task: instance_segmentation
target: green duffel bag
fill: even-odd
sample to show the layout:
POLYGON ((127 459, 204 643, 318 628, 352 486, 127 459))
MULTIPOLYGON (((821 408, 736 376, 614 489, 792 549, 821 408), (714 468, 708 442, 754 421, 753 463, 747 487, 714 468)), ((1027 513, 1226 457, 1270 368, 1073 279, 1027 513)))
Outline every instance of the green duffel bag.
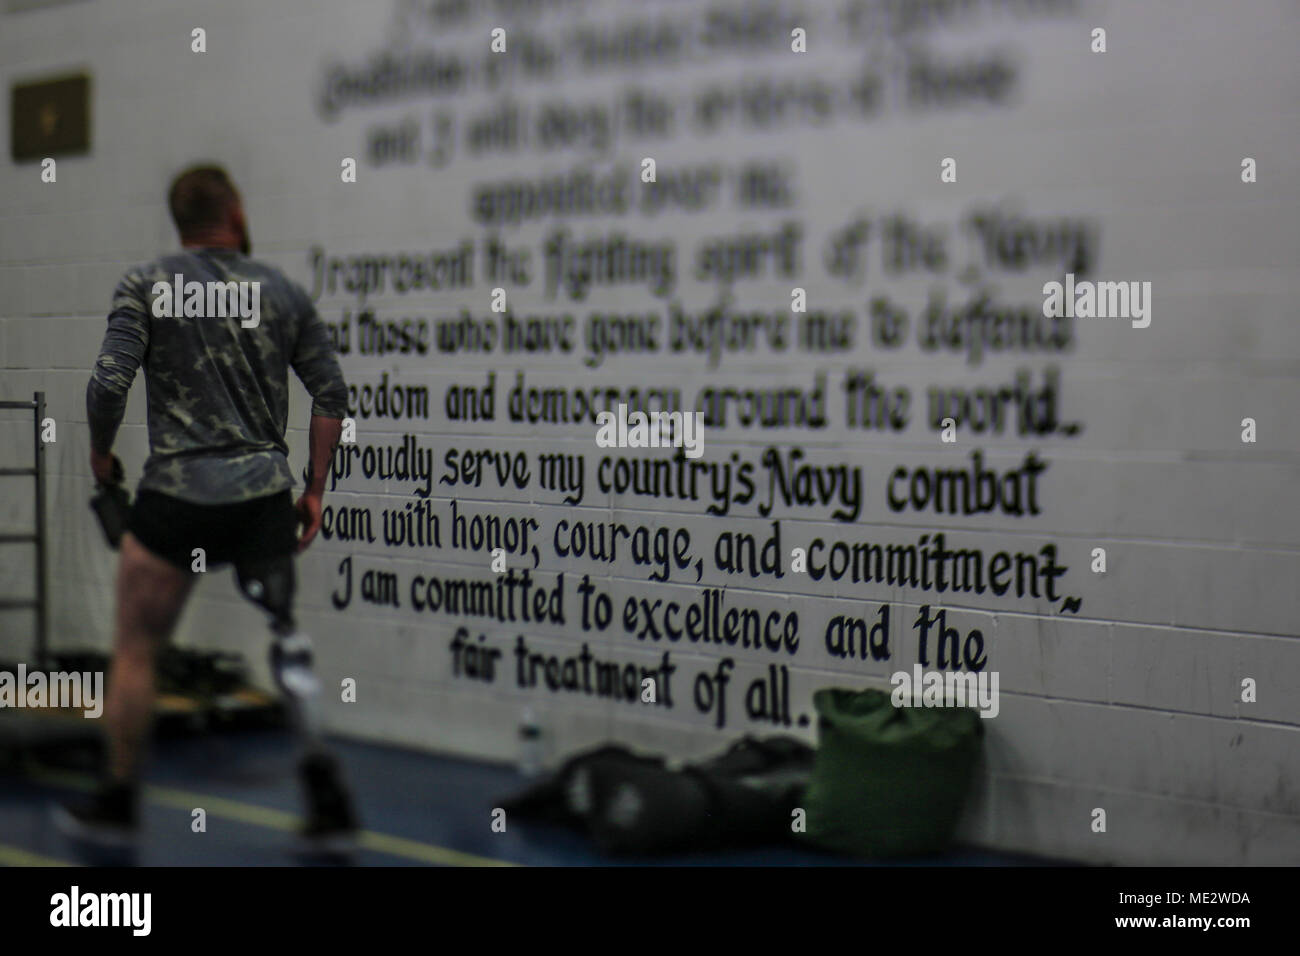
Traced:
POLYGON ((834 688, 818 690, 812 699, 819 718, 819 743, 804 803, 807 815, 807 839, 824 848, 873 857, 934 853, 949 847, 971 780, 983 733, 982 720, 971 708, 894 707, 888 692, 872 689, 858 691, 834 688))

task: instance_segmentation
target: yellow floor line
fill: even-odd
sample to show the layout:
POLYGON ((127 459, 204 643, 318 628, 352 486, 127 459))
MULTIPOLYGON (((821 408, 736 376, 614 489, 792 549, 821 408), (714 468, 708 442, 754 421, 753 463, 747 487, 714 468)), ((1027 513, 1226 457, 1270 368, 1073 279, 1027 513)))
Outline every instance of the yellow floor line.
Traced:
MULTIPOLYGON (((186 811, 201 807, 210 815, 252 825, 291 833, 297 830, 301 819, 295 814, 200 793, 146 785, 142 794, 148 802, 186 811)), ((518 866, 513 862, 493 859, 377 832, 361 830, 356 839, 360 847, 382 853, 440 865, 461 866, 518 866)), ((85 791, 94 790, 95 780, 87 775, 34 767, 28 774, 35 779, 47 784, 85 791)))
POLYGON ((59 860, 43 856, 15 847, 0 844, 0 865, 19 867, 58 867, 79 866, 78 863, 59 860))

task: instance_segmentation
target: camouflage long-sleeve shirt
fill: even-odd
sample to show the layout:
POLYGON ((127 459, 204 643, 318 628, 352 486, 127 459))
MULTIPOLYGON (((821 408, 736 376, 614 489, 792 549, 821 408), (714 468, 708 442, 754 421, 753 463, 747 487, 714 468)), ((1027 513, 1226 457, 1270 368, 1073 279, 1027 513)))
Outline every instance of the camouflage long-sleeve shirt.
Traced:
POLYGON ((150 452, 139 487, 204 505, 237 502, 293 488, 285 436, 289 399, 288 368, 292 368, 313 398, 312 414, 339 419, 345 416, 348 393, 328 333, 305 292, 278 270, 227 248, 186 249, 129 271, 116 287, 106 334, 87 389, 87 408, 93 449, 108 453, 123 415, 130 387, 139 366, 145 369, 150 452), (188 283, 258 282, 259 308, 256 326, 238 316, 157 316, 169 302, 155 308, 155 282, 172 286, 178 274, 188 283))

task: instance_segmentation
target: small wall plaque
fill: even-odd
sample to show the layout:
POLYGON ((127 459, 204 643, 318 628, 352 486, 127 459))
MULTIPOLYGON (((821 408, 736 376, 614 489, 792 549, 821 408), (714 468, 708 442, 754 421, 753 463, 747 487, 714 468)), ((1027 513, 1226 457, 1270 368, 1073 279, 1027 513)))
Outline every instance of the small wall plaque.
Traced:
POLYGON ((11 153, 15 162, 38 160, 45 157, 88 154, 90 150, 90 77, 83 74, 12 85, 11 102, 11 153))

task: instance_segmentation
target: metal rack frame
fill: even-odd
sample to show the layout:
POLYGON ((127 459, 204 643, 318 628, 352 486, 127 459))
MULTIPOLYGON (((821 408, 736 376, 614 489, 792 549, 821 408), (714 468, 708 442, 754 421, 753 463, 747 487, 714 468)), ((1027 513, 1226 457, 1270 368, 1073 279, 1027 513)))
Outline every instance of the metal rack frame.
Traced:
POLYGON ((38 390, 31 401, 0 401, 0 409, 32 410, 34 417, 34 464, 30 467, 0 467, 0 477, 30 476, 35 478, 35 530, 31 532, 0 531, 0 544, 23 543, 34 543, 36 551, 36 597, 25 598, 0 595, 0 610, 34 608, 36 616, 36 649, 35 662, 39 668, 47 667, 48 647, 48 584, 46 572, 47 553, 45 501, 45 444, 41 438, 42 423, 45 417, 45 393, 38 390))

